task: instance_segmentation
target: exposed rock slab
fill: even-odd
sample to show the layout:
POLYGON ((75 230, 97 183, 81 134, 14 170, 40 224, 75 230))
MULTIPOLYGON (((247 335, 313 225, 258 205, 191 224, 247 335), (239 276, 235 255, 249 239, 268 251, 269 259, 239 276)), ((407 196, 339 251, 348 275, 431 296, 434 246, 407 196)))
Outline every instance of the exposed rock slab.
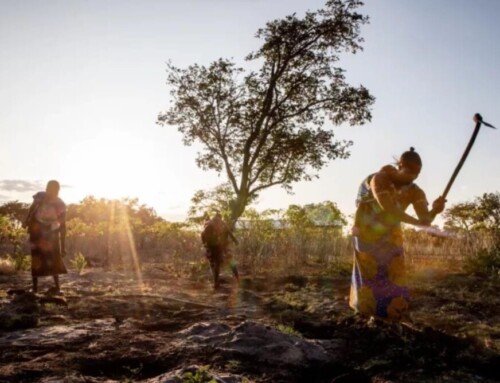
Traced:
POLYGON ((31 328, 37 326, 40 314, 40 309, 36 295, 28 292, 20 294, 15 294, 12 299, 8 301, 4 301, 0 308, 0 331, 12 331, 31 328))
POLYGON ((186 341, 186 345, 191 347, 201 345, 209 346, 223 353, 226 358, 251 360, 272 365, 286 365, 292 367, 302 367, 312 364, 323 364, 328 362, 328 354, 319 343, 313 340, 307 340, 297 336, 286 334, 271 326, 251 321, 246 321, 232 328, 226 324, 214 322, 206 322, 194 325, 180 333, 186 341))

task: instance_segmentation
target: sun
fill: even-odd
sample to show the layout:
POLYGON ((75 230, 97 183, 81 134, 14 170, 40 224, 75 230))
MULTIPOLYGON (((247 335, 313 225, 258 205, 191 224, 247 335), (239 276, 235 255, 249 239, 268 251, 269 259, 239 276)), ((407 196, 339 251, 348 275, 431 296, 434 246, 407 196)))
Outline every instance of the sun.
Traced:
POLYGON ((132 137, 120 134, 102 133, 97 137, 72 144, 71 156, 64 160, 63 170, 64 178, 72 188, 78 188, 77 195, 92 195, 99 197, 111 199, 129 197, 139 197, 147 191, 148 173, 151 163, 144 159, 146 148, 140 146, 140 142, 132 137))

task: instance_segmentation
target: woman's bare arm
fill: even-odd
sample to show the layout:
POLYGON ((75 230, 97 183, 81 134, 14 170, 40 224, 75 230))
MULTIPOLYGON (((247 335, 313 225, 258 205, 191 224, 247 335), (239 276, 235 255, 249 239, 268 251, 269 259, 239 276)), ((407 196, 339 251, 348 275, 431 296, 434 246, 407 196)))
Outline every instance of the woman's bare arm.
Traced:
POLYGON ((387 175, 380 173, 374 175, 370 183, 373 194, 374 197, 382 209, 392 215, 400 221, 406 223, 414 225, 421 225, 422 223, 417 219, 407 214, 399 208, 394 198, 394 194, 391 190, 390 180, 389 180, 387 175))

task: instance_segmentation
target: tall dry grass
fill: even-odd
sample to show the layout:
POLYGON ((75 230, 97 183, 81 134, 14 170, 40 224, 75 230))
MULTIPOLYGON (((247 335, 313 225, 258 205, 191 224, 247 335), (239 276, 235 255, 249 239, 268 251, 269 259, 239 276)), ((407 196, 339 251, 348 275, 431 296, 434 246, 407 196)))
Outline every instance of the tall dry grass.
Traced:
POLYGON ((261 272, 273 270, 280 273, 287 272, 299 272, 305 268, 317 266, 321 268, 347 260, 352 253, 352 245, 350 239, 342 235, 340 229, 324 228, 306 228, 302 229, 294 228, 275 229, 268 227, 253 227, 255 228, 239 231, 237 234, 239 238, 239 244, 234 250, 241 265, 255 272, 261 272))
POLYGON ((410 229, 404 231, 404 243, 406 260, 410 265, 444 267, 457 270, 462 269, 466 262, 473 258, 477 257, 481 252, 493 250, 498 242, 498 238, 494 233, 484 232, 471 232, 449 237, 438 237, 410 229))
MULTIPOLYGON (((133 253, 137 252, 141 263, 167 263, 180 270, 198 268, 197 264, 206 262, 200 236, 201 227, 172 224, 163 221, 152 225, 134 226, 133 222, 130 227, 121 226, 89 225, 77 220, 68 221, 67 250, 70 263, 76 254, 84 254, 89 266, 106 266, 112 269, 128 269, 133 267, 133 253)), ((240 243, 231 247, 234 258, 242 269, 249 273, 259 273, 270 272, 282 274, 286 273, 333 272, 349 270, 352 259, 353 250, 351 238, 339 229, 330 227, 307 227, 303 228, 292 226, 278 228, 269 220, 256 220, 246 228, 234 231, 240 243)), ((453 238, 440 238, 412 230, 404 230, 406 259, 409 265, 429 265, 460 269, 466 260, 485 254, 496 246, 497 239, 487 233, 471 233, 453 238)), ((0 256, 12 252, 13 245, 4 237, 0 247, 0 256)), ((19 251, 20 255, 30 253, 26 235, 19 251)), ((2 266, 8 273, 11 269, 9 262, 3 261, 2 266)))

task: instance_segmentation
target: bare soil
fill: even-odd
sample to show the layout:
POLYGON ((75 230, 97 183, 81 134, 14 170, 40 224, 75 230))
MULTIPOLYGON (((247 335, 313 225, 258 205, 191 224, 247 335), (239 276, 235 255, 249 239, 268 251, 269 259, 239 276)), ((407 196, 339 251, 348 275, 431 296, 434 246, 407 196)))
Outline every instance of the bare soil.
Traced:
POLYGON ((275 276, 243 277, 238 285, 228 276, 224 277, 222 287, 214 292, 205 271, 191 278, 177 276, 165 265, 145 265, 140 278, 133 273, 108 272, 98 268, 86 270, 81 276, 74 271, 61 277, 63 296, 44 294, 52 285, 51 278, 40 279, 41 294, 29 293, 30 273, 0 277, 0 382, 165 382, 234 382, 500 382, 500 314, 499 279, 433 270, 414 271, 411 285, 413 296, 411 320, 401 323, 389 323, 353 315, 347 305, 350 276, 275 276))

